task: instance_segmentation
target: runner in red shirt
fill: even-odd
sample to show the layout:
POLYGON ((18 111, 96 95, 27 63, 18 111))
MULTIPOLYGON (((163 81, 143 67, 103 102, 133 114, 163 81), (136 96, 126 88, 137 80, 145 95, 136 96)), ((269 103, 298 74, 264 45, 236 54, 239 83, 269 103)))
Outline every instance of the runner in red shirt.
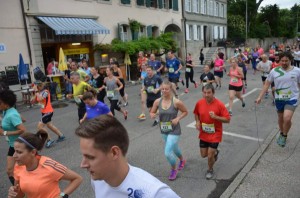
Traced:
POLYGON ((196 104, 194 111, 196 123, 196 128, 200 131, 199 135, 200 143, 199 142, 200 147, 200 151, 202 158, 208 157, 208 169, 206 175, 206 179, 211 179, 214 173, 213 170, 213 166, 216 161, 218 156, 219 150, 217 149, 219 144, 222 140, 222 131, 223 133, 222 123, 230 123, 230 116, 228 111, 223 103, 219 100, 214 97, 215 91, 213 85, 209 84, 205 84, 203 91, 203 98, 199 100, 196 104))

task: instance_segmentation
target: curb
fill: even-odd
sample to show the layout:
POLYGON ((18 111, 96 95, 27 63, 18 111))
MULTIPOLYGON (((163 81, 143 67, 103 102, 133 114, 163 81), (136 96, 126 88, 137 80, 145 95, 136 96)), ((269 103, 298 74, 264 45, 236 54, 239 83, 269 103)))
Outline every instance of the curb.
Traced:
POLYGON ((221 198, 230 198, 235 191, 240 185, 244 179, 254 166, 263 154, 270 144, 278 132, 278 130, 276 127, 268 136, 255 153, 243 168, 233 181, 227 188, 220 197, 221 198))

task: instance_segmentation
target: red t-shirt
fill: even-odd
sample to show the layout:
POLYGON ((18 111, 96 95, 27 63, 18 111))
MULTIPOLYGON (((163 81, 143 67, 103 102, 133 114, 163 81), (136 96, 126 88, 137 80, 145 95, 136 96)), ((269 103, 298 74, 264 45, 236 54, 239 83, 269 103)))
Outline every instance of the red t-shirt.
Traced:
POLYGON ((202 141, 213 143, 217 143, 222 141, 222 134, 223 130, 222 126, 222 122, 216 120, 211 118, 209 114, 209 112, 213 111, 216 115, 221 117, 225 117, 230 120, 230 116, 228 111, 223 103, 219 100, 215 98, 214 99, 209 105, 206 101, 205 98, 198 100, 194 109, 194 114, 198 116, 200 121, 200 128, 199 139, 204 140, 202 141), (211 133, 206 132, 202 129, 208 126, 211 130, 213 127, 215 132, 211 133))
POLYGON ((281 66, 280 61, 279 63, 273 62, 272 65, 272 69, 277 67, 281 66))

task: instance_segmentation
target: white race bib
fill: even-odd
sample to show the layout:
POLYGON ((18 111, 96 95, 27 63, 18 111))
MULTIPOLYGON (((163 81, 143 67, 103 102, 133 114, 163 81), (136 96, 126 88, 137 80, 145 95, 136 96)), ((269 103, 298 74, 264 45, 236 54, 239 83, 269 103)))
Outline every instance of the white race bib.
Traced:
POLYGON ((233 83, 237 83, 238 82, 238 78, 234 77, 232 78, 231 79, 232 84, 233 83))
POLYGON ((190 73, 191 72, 191 68, 186 68, 186 72, 190 73))
POLYGON ((109 98, 113 98, 114 96, 114 91, 112 90, 108 91, 107 92, 107 97, 109 98))
POLYGON ((147 89, 148 94, 149 93, 153 93, 154 89, 154 87, 153 86, 149 86, 147 89))
POLYGON ((292 92, 289 90, 282 90, 278 91, 278 99, 281 100, 289 100, 291 98, 292 92))
POLYGON ((215 133, 215 128, 214 124, 210 124, 202 123, 202 130, 207 133, 211 133, 209 134, 215 133))
POLYGON ((171 132, 172 130, 172 122, 160 122, 160 127, 162 132, 171 132))
POLYGON ((174 73, 174 68, 170 67, 169 69, 169 73, 174 73))
POLYGON ((220 67, 215 67, 215 71, 220 71, 220 67))

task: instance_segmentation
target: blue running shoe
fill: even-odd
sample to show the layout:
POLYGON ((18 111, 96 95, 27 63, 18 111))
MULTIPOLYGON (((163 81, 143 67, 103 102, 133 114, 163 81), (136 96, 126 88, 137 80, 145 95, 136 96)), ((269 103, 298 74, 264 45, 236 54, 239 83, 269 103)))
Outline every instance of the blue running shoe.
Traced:
POLYGON ((45 147, 48 148, 52 147, 55 142, 54 140, 48 140, 45 147))
POLYGON ((280 134, 277 139, 277 144, 282 147, 285 147, 286 143, 286 141, 287 137, 285 137, 281 134, 280 134))
POLYGON ((60 135, 56 141, 57 143, 60 142, 64 141, 66 138, 63 134, 61 137, 60 135))

